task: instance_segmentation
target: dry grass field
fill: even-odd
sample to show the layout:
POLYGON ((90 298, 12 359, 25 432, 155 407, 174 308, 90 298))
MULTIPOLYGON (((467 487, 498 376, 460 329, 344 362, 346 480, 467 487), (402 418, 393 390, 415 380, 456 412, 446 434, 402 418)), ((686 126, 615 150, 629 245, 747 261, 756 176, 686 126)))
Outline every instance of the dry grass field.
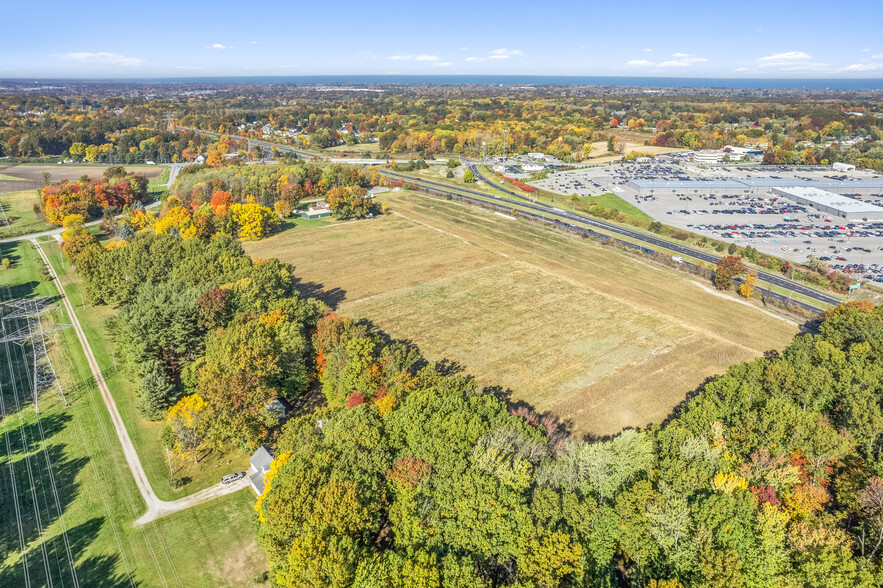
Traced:
POLYGON ((294 229, 260 242, 246 244, 247 252, 258 257, 278 257, 294 265, 308 292, 324 291, 342 314, 368 319, 394 337, 412 340, 430 360, 447 359, 458 363, 482 385, 510 389, 512 397, 571 422, 574 433, 604 435, 662 420, 707 377, 723 372, 730 364, 761 355, 766 350, 783 348, 798 329, 794 324, 741 301, 719 296, 688 277, 600 245, 460 205, 404 191, 384 194, 382 199, 395 214, 383 218, 320 228, 294 229))
MULTIPOLYGON (((110 164, 100 165, 18 165, 0 166, 0 192, 36 189, 44 185, 43 176, 44 171, 50 173, 49 180, 52 183, 79 178, 83 175, 88 175, 92 177, 100 176, 110 164), (6 176, 15 179, 9 180, 1 177, 6 176)), ((160 166, 150 166, 139 165, 135 166, 124 166, 128 171, 135 172, 145 175, 149 179, 159 176, 167 168, 160 166)))

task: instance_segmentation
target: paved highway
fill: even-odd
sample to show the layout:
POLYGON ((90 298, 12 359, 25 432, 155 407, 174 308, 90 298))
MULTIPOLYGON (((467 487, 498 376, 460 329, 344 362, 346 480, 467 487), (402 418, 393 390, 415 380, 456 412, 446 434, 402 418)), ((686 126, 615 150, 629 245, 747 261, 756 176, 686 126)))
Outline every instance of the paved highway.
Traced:
MULTIPOLYGON (((522 202, 515 203, 507 199, 470 190, 466 191, 482 198, 469 196, 461 193, 459 189, 453 189, 449 186, 428 180, 418 179, 403 175, 384 171, 383 174, 392 175, 428 189, 441 193, 450 194, 459 199, 484 207, 493 207, 498 209, 502 212, 509 212, 513 204, 525 206, 522 202), (489 203, 486 199, 496 199, 500 204, 489 203)), ((651 254, 658 250, 620 239, 575 224, 563 222, 554 217, 562 216, 560 212, 554 212, 551 216, 542 210, 540 215, 521 209, 519 215, 557 226, 575 232, 602 239, 611 239, 627 247, 651 254)), ((812 313, 822 312, 823 308, 812 305, 762 287, 757 287, 765 296, 787 304, 791 304, 802 308, 812 313)), ((736 283, 742 283, 737 277, 736 283)), ((556 211, 561 209, 552 209, 556 211)))
MULTIPOLYGON (((550 214, 560 218, 592 226, 627 238, 642 243, 683 254, 715 265, 719 261, 720 257, 615 224, 603 221, 590 216, 558 208, 541 202, 529 200, 507 188, 493 182, 477 169, 480 162, 459 157, 473 172, 479 180, 510 196, 511 199, 463 188, 456 188, 456 192, 470 194, 486 199, 491 199, 504 203, 514 204, 544 214, 550 214)), ((840 305, 842 299, 780 276, 758 269, 758 282, 765 282, 806 297, 826 305, 840 305)), ((433 187, 443 191, 450 192, 454 190, 451 186, 430 180, 418 179, 394 172, 384 171, 385 175, 395 176, 408 181, 433 187)), ((306 158, 314 158, 318 155, 290 147, 251 139, 253 143, 283 151, 289 151, 306 158)), ((215 136, 220 134, 206 131, 193 130, 197 132, 215 136)), ((809 305, 802 305, 813 310, 820 310, 809 305)), ((774 292, 769 295, 776 297, 774 292)))
MULTIPOLYGON (((483 175, 477 168, 475 162, 467 163, 478 179, 511 196, 511 199, 484 193, 466 188, 455 190, 484 198, 488 198, 501 202, 512 204, 546 214, 550 214, 564 219, 589 225, 637 241, 686 255, 716 265, 720 257, 615 224, 606 222, 586 215, 561 209, 544 203, 532 201, 502 186, 496 184, 483 175)), ((802 295, 827 305, 839 305, 843 300, 785 278, 758 269, 758 281, 768 283, 802 295)), ((430 180, 419 179, 419 183, 428 184, 438 189, 452 191, 451 186, 430 180)), ((415 179, 402 174, 383 171, 384 174, 393 175, 409 181, 415 181, 415 179)))

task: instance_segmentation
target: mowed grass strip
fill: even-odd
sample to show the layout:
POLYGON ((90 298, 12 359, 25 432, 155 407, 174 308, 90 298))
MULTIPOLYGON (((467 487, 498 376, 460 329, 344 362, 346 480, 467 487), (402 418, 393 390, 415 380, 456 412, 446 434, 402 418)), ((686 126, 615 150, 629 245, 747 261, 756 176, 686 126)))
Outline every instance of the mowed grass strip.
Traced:
POLYGON ((0 202, 9 224, 4 226, 0 216, 0 238, 10 237, 48 230, 53 227, 41 216, 34 212, 34 205, 41 203, 38 190, 25 190, 0 194, 0 202))
POLYGON ((198 465, 191 459, 171 454, 173 477, 188 479, 182 490, 172 490, 169 485, 170 471, 166 449, 161 439, 164 421, 148 421, 141 416, 137 408, 137 385, 126 377, 117 363, 113 350, 112 338, 106 327, 107 319, 117 311, 108 306, 82 306, 81 282, 79 275, 72 271, 64 258, 58 243, 54 240, 41 244, 58 275, 59 279, 74 307, 83 329, 115 401, 153 489, 160 499, 173 500, 216 484, 224 474, 248 469, 248 456, 238 451, 223 452, 211 451, 201 456, 198 465))
MULTIPOLYGON (((254 539, 254 494, 244 491, 203 504, 135 530, 131 523, 144 512, 144 505, 130 473, 115 432, 73 329, 65 329, 47 338, 47 348, 70 406, 64 406, 56 386, 40 394, 39 407, 45 442, 40 437, 33 402, 19 386, 20 412, 11 412, 15 402, 10 388, 6 354, 2 352, 0 376, 8 415, 3 424, 15 451, 12 458, 20 514, 24 520, 27 566, 32 585, 48 585, 41 552, 45 541, 53 585, 73 585, 61 529, 66 531, 80 585, 187 586, 247 586, 266 567, 265 556, 254 539), (18 431, 20 417, 30 442, 28 453, 35 481, 38 509, 44 528, 42 541, 36 528, 30 482, 18 431), (46 466, 47 454, 53 469, 64 520, 57 515, 46 466)), ((39 281, 39 257, 31 243, 0 244, 0 253, 14 261, 13 269, 0 272, 0 299, 41 295, 58 297, 54 283, 39 281)), ((18 546, 17 519, 5 443, 0 443, 0 510, 5 524, 0 527, 0 541, 9 547, 0 563, 0 586, 24 586, 24 571, 18 546)), ((71 322, 60 307, 43 316, 44 325, 71 322)), ((21 375, 31 366, 24 364, 15 369, 21 375)), ((10 350, 22 353, 15 344, 10 350)))
POLYGON ((314 291, 330 292, 341 313, 370 320, 393 336, 413 340, 430 360, 448 359, 459 363, 484 385, 511 389, 513 397, 572 422, 574 432, 602 435, 663 420, 680 401, 708 377, 723 372, 731 364, 784 346, 798 330, 794 324, 757 308, 704 290, 692 278, 596 243, 417 193, 405 191, 382 194, 381 200, 398 215, 331 228, 289 230, 268 240, 244 245, 250 254, 260 257, 275 256, 296 266, 295 274, 314 291))

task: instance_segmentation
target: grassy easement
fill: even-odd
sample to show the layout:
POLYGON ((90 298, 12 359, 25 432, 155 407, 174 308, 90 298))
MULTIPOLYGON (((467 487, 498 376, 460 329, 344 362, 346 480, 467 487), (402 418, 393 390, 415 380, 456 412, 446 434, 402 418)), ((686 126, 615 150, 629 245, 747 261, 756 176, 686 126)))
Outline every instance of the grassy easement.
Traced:
MULTIPOLYGON (((136 529, 130 525, 145 510, 102 400, 90 374, 81 348, 72 328, 48 337, 47 348, 70 406, 64 407, 56 387, 42 392, 39 401, 39 418, 28 392, 29 349, 13 344, 0 348, 0 384, 6 417, 2 419, 4 442, 0 443, 0 530, 0 586, 24 586, 26 572, 32 585, 73 586, 72 563, 81 586, 243 586, 267 566, 254 538, 251 507, 255 497, 246 491, 227 496, 136 529), (20 549, 19 520, 26 549, 24 560, 20 549), (22 430, 26 439, 23 452, 22 430)), ((53 283, 39 281, 40 258, 30 242, 0 245, 0 254, 15 261, 13 269, 0 272, 0 300, 39 295, 58 296, 53 283)), ((69 321, 60 308, 43 315, 44 325, 69 321)))
POLYGON ((615 194, 610 193, 606 193, 599 196, 591 197, 580 197, 580 202, 588 204, 594 204, 603 208, 616 210, 626 216, 649 223, 653 221, 653 218, 615 194))
POLYGON ((150 201, 156 200, 160 200, 166 190, 166 188, 169 178, 170 172, 170 168, 164 168, 162 173, 158 176, 149 180, 148 183, 148 196, 150 201))
POLYGON ((448 359, 460 364, 483 385, 512 389, 513 397, 572 422, 575 433, 612 434, 627 426, 641 426, 660 421, 708 376, 723 372, 731 364, 786 345, 797 330, 794 325, 726 295, 719 295, 709 286, 682 274, 645 262, 608 247, 470 207, 408 191, 382 193, 378 198, 394 212, 391 216, 318 230, 298 227, 264 240, 243 245, 251 256, 266 258, 274 256, 293 264, 302 289, 312 295, 320 295, 345 315, 373 321, 392 336, 414 341, 430 360, 448 359))
POLYGON ((109 334, 106 329, 106 319, 116 311, 106 306, 82 306, 81 284, 80 277, 69 268, 57 242, 50 241, 42 245, 69 298, 75 306, 75 310, 119 409, 151 484, 160 499, 173 500, 218 483, 223 474, 248 469, 248 456, 235 451, 228 453, 211 452, 201 457, 199 464, 194 464, 191 459, 172 455, 174 477, 191 479, 182 490, 174 491, 168 485, 170 474, 166 451, 161 439, 163 423, 145 420, 136 409, 136 384, 130 381, 119 369, 115 371, 115 357, 109 334))
POLYGON ((42 216, 38 216, 33 209, 34 204, 39 204, 39 192, 35 189, 0 194, 0 203, 7 218, 10 222, 9 226, 0 226, 0 238, 11 237, 49 230, 52 226, 44 220, 42 216))

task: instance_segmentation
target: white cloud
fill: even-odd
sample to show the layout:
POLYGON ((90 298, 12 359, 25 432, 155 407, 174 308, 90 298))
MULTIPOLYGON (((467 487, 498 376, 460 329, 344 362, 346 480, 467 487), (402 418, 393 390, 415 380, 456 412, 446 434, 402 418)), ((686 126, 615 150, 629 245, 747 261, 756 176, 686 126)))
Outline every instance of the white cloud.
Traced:
POLYGON ((871 56, 872 59, 883 59, 883 53, 879 53, 881 54, 876 54, 871 56))
POLYGON ((452 65, 452 63, 450 62, 440 62, 432 64, 435 67, 447 67, 452 65))
POLYGON ((738 67, 740 68, 736 68, 732 71, 737 72, 744 72, 753 71, 749 68, 745 67, 738 67))
POLYGON ((141 58, 129 57, 117 53, 101 52, 70 52, 61 54, 54 54, 54 56, 65 60, 76 61, 84 63, 94 63, 129 66, 140 66, 145 61, 141 58))
POLYGON ((259 45, 260 43, 256 41, 250 41, 249 44, 254 45, 259 45))
POLYGON ((518 49, 509 50, 505 48, 502 48, 491 51, 491 53, 488 57, 488 59, 507 59, 512 56, 522 56, 522 51, 518 49))
POLYGON ((510 50, 505 48, 491 50, 490 54, 485 57, 470 56, 465 58, 465 61, 476 62, 483 62, 489 59, 507 59, 513 56, 520 56, 524 53, 518 49, 514 49, 510 50))
POLYGON ((227 46, 219 43, 215 43, 211 45, 206 47, 206 49, 223 50, 229 49, 233 49, 235 47, 231 46, 227 46))
POLYGON ((460 48, 461 51, 465 51, 469 49, 469 48, 464 46, 460 48))
POLYGON ((626 63, 626 66, 633 67, 640 67, 653 66, 654 64, 653 62, 645 60, 631 60, 626 63))
POLYGON ((812 57, 806 53, 799 51, 786 52, 774 54, 763 57, 757 59, 758 66, 762 68, 767 67, 772 67, 791 66, 800 62, 808 62, 812 57))
POLYGON ((409 61, 413 60, 418 61, 440 61, 439 57, 435 55, 420 54, 418 55, 394 55, 387 58, 387 59, 397 61, 409 61))
POLYGON ((175 66, 176 69, 187 70, 201 70, 205 69, 203 67, 195 66, 177 65, 179 66, 175 66))
POLYGON ((653 49, 649 48, 646 48, 642 49, 642 52, 653 52, 653 49))
POLYGON ((870 71, 883 70, 883 63, 861 63, 859 64, 853 64, 840 69, 842 71, 870 71))
POLYGON ((678 67, 689 67, 695 63, 707 62, 706 58, 698 57, 683 53, 675 53, 671 56, 676 59, 660 62, 657 67, 663 68, 678 67))

